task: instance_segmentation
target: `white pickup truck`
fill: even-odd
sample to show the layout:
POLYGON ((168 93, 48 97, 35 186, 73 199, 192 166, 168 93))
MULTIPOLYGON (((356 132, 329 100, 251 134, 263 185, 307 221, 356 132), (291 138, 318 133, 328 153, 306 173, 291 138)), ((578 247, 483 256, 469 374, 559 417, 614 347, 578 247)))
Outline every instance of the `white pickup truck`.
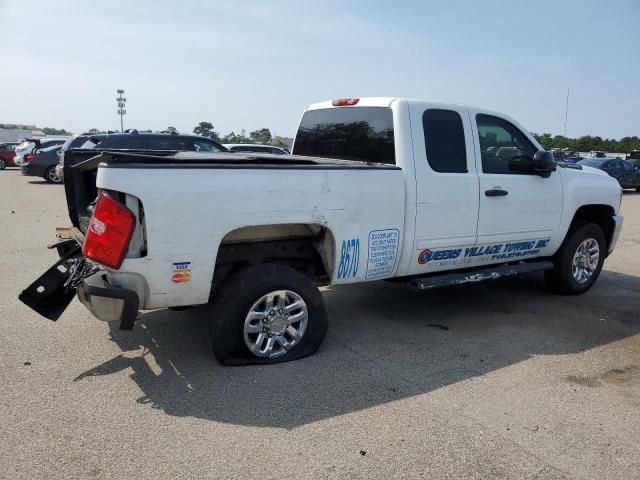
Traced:
POLYGON ((120 321, 121 328, 131 329, 140 310, 208 305, 214 354, 225 364, 271 363, 296 359, 315 352, 327 330, 327 313, 317 286, 394 279, 423 289, 544 270, 549 287, 562 294, 580 294, 591 287, 616 243, 622 225, 620 185, 605 173, 588 167, 558 166, 525 129, 508 116, 476 108, 399 98, 361 98, 329 101, 310 105, 303 114, 291 156, 226 153, 168 152, 142 155, 131 152, 75 152, 89 159, 73 163, 74 154, 65 156, 66 193, 73 227, 58 230, 60 261, 20 294, 20 299, 41 314, 56 321, 76 293, 83 304, 99 319, 120 321))

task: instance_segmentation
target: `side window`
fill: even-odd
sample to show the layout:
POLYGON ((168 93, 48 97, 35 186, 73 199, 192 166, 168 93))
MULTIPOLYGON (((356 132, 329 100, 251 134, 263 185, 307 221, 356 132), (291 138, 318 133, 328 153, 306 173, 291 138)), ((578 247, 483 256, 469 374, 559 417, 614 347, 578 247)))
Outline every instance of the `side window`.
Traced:
POLYGON ((204 152, 218 152, 222 151, 212 142, 210 142, 203 140, 195 140, 193 141, 194 149, 195 151, 204 152))
POLYGON ((429 109, 423 113, 423 127, 427 160, 431 168, 437 172, 468 173, 464 131, 461 116, 456 112, 451 110, 429 109))
POLYGON ((193 146, 186 139, 173 137, 167 135, 166 137, 148 137, 147 142, 148 148, 154 150, 169 150, 186 151, 193 150, 193 146))
POLYGON ((510 161, 516 157, 524 156, 533 157, 537 149, 519 129, 509 122, 501 118, 483 114, 477 114, 476 119, 479 137, 483 172, 495 174, 516 174, 523 172, 513 171, 509 168, 510 161))
POLYGON ((136 135, 131 135, 126 134, 122 135, 118 135, 109 137, 99 143, 97 147, 101 149, 129 149, 127 150, 136 149, 145 149, 145 144, 144 139, 136 135))

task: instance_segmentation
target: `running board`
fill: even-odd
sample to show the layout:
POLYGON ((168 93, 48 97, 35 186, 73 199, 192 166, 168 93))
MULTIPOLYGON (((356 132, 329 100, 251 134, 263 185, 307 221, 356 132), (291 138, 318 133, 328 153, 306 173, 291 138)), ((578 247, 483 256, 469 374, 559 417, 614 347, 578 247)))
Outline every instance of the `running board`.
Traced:
POLYGON ((460 273, 447 273, 439 275, 432 275, 425 277, 415 278, 408 281, 408 283, 422 290, 445 286, 459 285, 467 283, 477 282, 515 275, 543 271, 552 269, 555 265, 550 261, 540 261, 536 262, 525 262, 514 265, 506 265, 496 266, 478 270, 460 273))

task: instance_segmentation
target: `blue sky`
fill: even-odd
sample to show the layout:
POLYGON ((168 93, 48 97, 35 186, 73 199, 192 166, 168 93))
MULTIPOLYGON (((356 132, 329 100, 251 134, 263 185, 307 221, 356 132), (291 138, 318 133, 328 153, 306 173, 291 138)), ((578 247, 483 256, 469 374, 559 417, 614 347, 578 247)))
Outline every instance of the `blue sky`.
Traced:
POLYGON ((563 133, 566 89, 571 87, 568 136, 590 134, 613 138, 640 134, 640 0, 596 1, 396 1, 172 1, 72 1, 0 0, 0 57, 4 64, 0 78, 0 122, 25 123, 64 128, 77 132, 89 128, 118 129, 116 89, 125 88, 128 101, 124 127, 162 129, 171 125, 188 132, 200 121, 211 121, 220 133, 265 127, 282 136, 293 136, 303 107, 318 100, 362 96, 400 96, 466 103, 505 112, 535 132, 563 133))

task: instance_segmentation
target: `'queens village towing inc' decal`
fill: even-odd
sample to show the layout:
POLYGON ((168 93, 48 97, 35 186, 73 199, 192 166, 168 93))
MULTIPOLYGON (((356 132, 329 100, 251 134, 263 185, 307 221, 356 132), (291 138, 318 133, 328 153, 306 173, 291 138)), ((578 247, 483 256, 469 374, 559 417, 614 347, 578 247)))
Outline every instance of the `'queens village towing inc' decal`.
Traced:
POLYGON ((533 255, 538 254, 540 250, 548 246, 550 239, 545 239, 506 243, 475 247, 437 250, 426 249, 421 251, 418 256, 418 264, 424 264, 431 261, 437 261, 464 258, 489 257, 490 260, 500 260, 533 255))

